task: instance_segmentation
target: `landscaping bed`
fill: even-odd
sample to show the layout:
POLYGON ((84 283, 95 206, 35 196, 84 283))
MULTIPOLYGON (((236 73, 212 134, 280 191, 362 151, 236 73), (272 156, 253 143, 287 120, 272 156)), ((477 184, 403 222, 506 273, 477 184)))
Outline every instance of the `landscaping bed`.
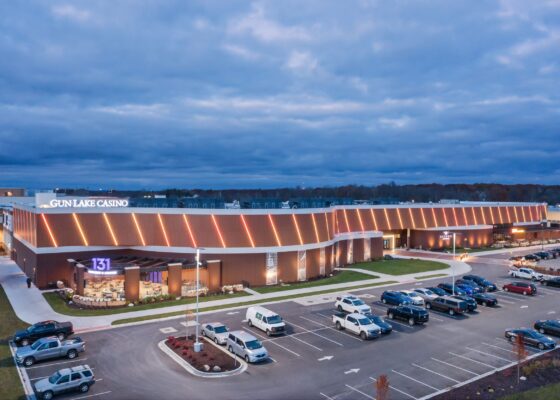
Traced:
MULTIPOLYGON (((521 376, 527 378, 517 383, 517 366, 513 366, 471 383, 435 397, 433 398, 438 400, 475 399, 485 400, 505 398, 518 398, 515 396, 523 392, 533 389, 541 388, 547 385, 555 384, 560 382, 560 348, 531 360, 522 363, 521 372, 521 376)), ((560 398, 560 394, 556 393, 556 397, 550 397, 550 399, 560 398)), ((536 396, 531 398, 536 400, 540 398, 536 396)), ((544 399, 548 397, 541 397, 544 399)))
POLYGON ((413 259, 404 259, 394 258, 390 259, 368 262, 358 263, 348 266, 350 268, 362 269, 375 272, 392 275, 401 275, 431 271, 441 270, 449 268, 449 265, 445 263, 427 260, 413 259))
POLYGON ((241 363, 226 352, 214 345, 203 340, 203 350, 197 353, 193 349, 195 339, 192 334, 187 340, 185 336, 179 337, 169 336, 165 342, 166 346, 191 366, 200 372, 209 373, 221 373, 238 369, 241 363))

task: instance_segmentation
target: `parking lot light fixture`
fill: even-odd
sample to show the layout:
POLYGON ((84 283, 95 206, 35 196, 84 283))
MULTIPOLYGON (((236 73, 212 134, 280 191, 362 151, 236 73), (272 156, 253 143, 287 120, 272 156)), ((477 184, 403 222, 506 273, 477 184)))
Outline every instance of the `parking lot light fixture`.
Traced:
POLYGON ((202 249, 197 247, 196 250, 196 318, 195 335, 194 352, 199 352, 203 349, 203 344, 199 342, 199 295, 200 281, 199 283, 200 275, 200 250, 202 249))

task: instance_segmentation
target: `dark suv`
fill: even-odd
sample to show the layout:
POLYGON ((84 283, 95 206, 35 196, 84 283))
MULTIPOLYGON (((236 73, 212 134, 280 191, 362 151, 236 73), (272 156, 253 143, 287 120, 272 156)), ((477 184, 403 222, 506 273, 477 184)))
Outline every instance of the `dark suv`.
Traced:
POLYGON ((386 291, 382 293, 381 300, 384 304, 388 304, 400 306, 401 305, 406 305, 411 303, 411 299, 407 296, 401 293, 394 291, 386 291))
POLYGON ((457 299, 450 296, 443 296, 435 299, 431 301, 426 302, 426 309, 432 309, 443 312, 449 313, 449 315, 462 314, 468 311, 468 306, 466 302, 462 300, 457 299))
POLYGON ((438 288, 440 288, 447 292, 447 294, 458 295, 466 295, 466 292, 462 289, 458 287, 457 288, 457 284, 453 289, 453 285, 448 283, 442 283, 438 285, 438 288))
POLYGON ((429 321, 429 313, 425 309, 415 306, 405 305, 389 308, 387 311, 387 315, 389 319, 399 319, 407 321, 409 325, 413 326, 413 325, 417 324, 421 325, 429 321))
POLYGON ((495 291, 497 290, 497 286, 495 284, 488 280, 480 276, 476 275, 465 275, 464 277, 463 275, 463 280, 469 281, 473 281, 474 282, 485 289, 487 291, 495 291))

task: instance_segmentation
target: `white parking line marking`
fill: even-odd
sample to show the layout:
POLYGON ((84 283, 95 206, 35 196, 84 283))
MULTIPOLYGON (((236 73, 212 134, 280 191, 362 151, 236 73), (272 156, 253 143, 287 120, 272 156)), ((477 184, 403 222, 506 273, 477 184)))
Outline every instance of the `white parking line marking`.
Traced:
POLYGON ((447 362, 431 357, 431 359, 435 361, 455 368, 471 374, 475 376, 476 376, 480 375, 476 373, 467 369, 463 368, 447 362))
POLYGON ((275 363, 277 363, 277 361, 273 358, 269 356, 269 359, 275 363))
POLYGON ((445 322, 445 320, 443 319, 437 318, 432 315, 430 315, 430 320, 435 320, 441 322, 445 322))
MULTIPOLYGON (((530 346, 525 346, 525 350, 533 352, 538 352, 541 351, 530 346)), ((497 338, 495 339, 501 342, 505 342, 511 345, 513 344, 511 341, 505 338, 497 338)))
POLYGON ((471 351, 472 351, 485 355, 501 360, 505 361, 509 363, 512 361, 512 360, 501 357, 485 352, 469 347, 465 347, 468 349, 471 351))
MULTIPOLYGON (((184 322, 180 322, 180 324, 186 327, 190 327, 197 326, 197 322, 195 321, 187 321, 189 322, 182 321, 184 322)), ((247 321, 242 321, 245 322, 247 321)))
POLYGON ((174 333, 178 330, 172 327, 164 327, 166 328, 162 328, 158 329, 161 330, 159 331, 165 334, 174 333))
POLYGON ((393 370, 391 371, 406 378, 416 382, 422 385, 432 389, 436 391, 438 391, 441 389, 436 388, 425 383, 408 376, 397 371, 393 370))
POLYGON ((550 311, 546 314, 551 315, 556 313, 556 311, 550 311))
POLYGON ((320 348, 301 339, 297 337, 292 335, 288 335, 287 337, 289 337, 300 342, 305 344, 319 351, 323 351, 324 350, 320 348))
POLYGON ((96 396, 98 396, 108 394, 112 392, 110 391, 104 391, 106 392, 102 392, 94 394, 78 397, 76 397, 69 400, 77 400, 89 398, 96 396))
POLYGON ((308 321, 316 324, 323 327, 324 328, 331 330, 340 334, 342 334, 349 338, 357 340, 361 342, 362 342, 362 339, 354 336, 350 334, 345 333, 342 331, 340 331, 333 327, 325 325, 316 321, 300 316, 302 318, 308 321))
POLYGON ((360 390, 353 387, 347 384, 345 384, 345 386, 354 391, 355 391, 372 400, 376 400, 375 397, 369 395, 360 390))
MULTIPOLYGON (((417 398, 391 385, 389 385, 389 388, 407 396, 412 399, 417 400, 417 398)), ((377 382, 378 381, 374 378, 372 377, 368 377, 375 382, 377 382)))
POLYGON ((59 362, 47 364, 40 364, 26 368, 28 370, 38 368, 47 367, 62 364, 70 363, 75 362, 80 362, 85 361, 89 358, 81 358, 77 357, 76 359, 59 362))
POLYGON ((465 359, 478 364, 488 367, 493 370, 497 368, 493 366, 485 363, 462 355, 456 354, 452 352, 449 352, 449 354, 453 355, 453 356, 465 359))
POLYGON ((512 353, 516 354, 515 353, 515 352, 510 349, 503 348, 499 346, 494 345, 483 342, 481 342, 481 344, 498 349, 512 353))
POLYGON ((321 392, 319 394, 323 396, 325 398, 329 400, 333 400, 335 399, 321 392))
POLYGON ((529 307, 528 305, 524 305, 520 306, 521 309, 525 309, 529 307))
POLYGON ((414 363, 411 364, 414 366, 414 367, 422 369, 426 371, 444 378, 457 383, 459 383, 461 382, 457 380, 449 377, 447 376, 431 370, 427 368, 421 366, 414 363))
POLYGON ((406 327, 410 329, 414 329, 414 327, 404 323, 391 319, 387 318, 388 321, 390 321, 390 324, 396 323, 397 324, 400 326, 406 327))
MULTIPOLYGON (((303 330, 307 333, 310 333, 317 336, 322 338, 323 339, 338 345, 339 346, 343 347, 344 345, 341 343, 333 340, 317 333, 311 330, 305 328, 299 325, 295 324, 291 322, 285 321, 292 325, 297 327, 303 330)), ((301 315, 300 318, 303 318, 301 315)))
POLYGON ((250 333, 258 336, 264 339, 269 343, 275 344, 277 346, 293 354, 298 357, 301 357, 301 355, 279 344, 272 340, 269 340, 265 337, 255 332, 244 327, 241 329, 243 329, 250 333))

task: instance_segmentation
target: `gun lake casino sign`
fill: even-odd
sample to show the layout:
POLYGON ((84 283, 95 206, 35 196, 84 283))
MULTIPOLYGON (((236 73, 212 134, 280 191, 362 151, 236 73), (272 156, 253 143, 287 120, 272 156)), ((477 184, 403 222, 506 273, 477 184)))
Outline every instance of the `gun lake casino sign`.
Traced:
POLYGON ((105 208, 128 207, 129 203, 128 199, 53 199, 48 202, 50 208, 96 208, 94 207, 105 208))

